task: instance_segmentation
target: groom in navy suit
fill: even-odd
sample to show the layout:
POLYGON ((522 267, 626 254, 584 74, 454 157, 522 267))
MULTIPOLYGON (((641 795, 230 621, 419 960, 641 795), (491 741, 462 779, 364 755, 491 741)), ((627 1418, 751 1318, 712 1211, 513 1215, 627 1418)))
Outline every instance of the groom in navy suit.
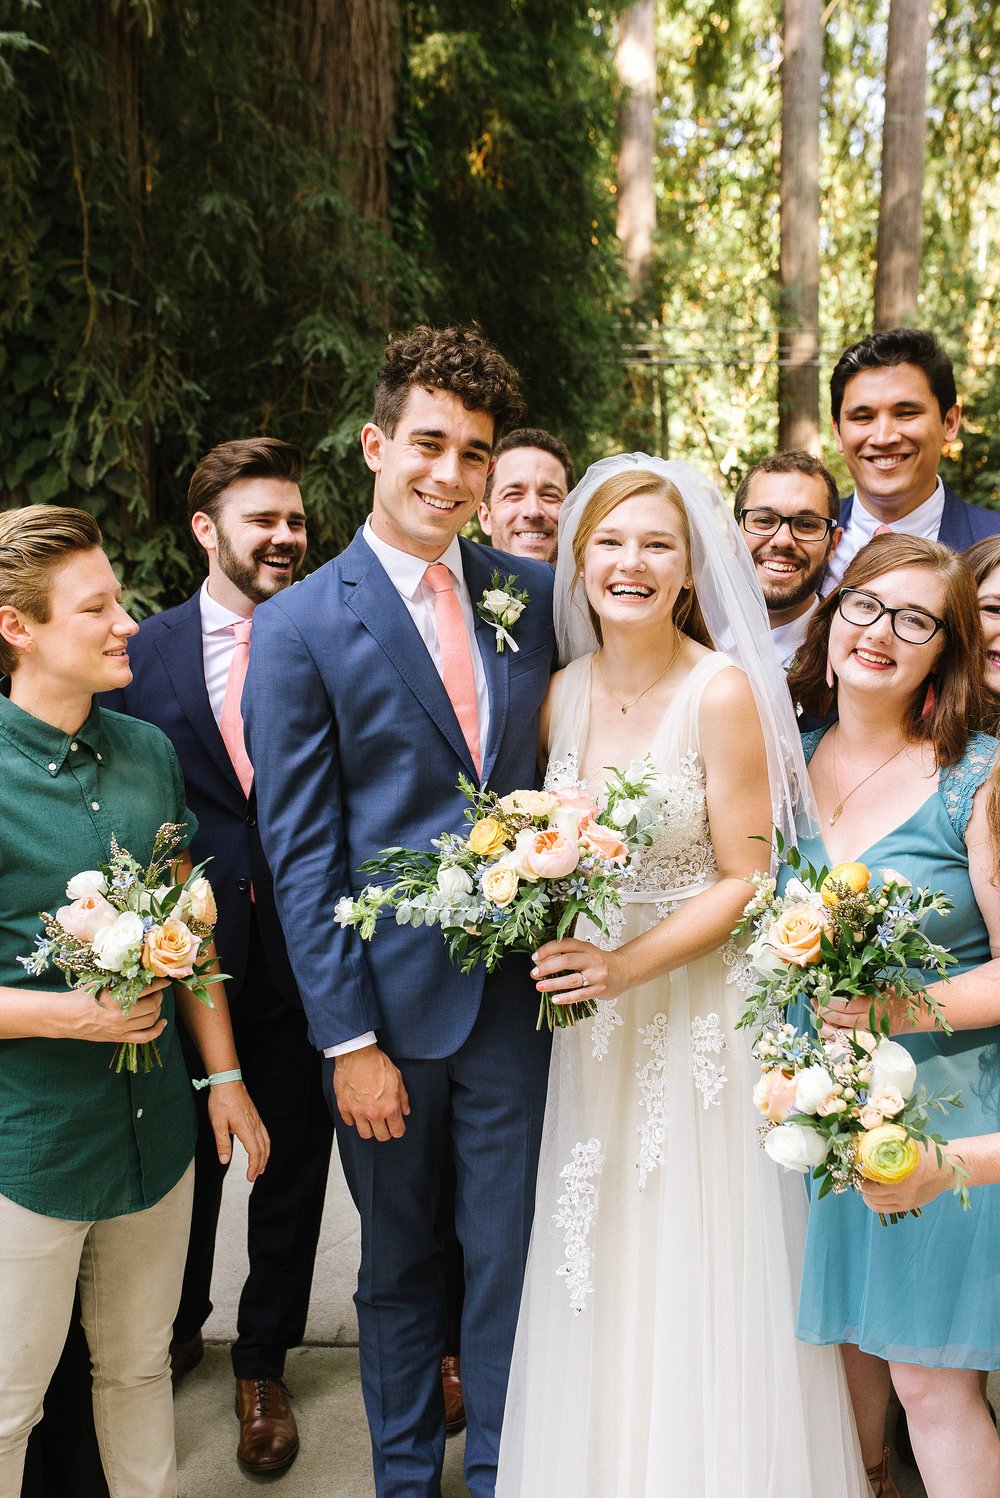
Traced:
POLYGON ((889 530, 936 540, 960 552, 976 541, 1000 532, 1000 512, 964 503, 944 484, 937 471, 943 449, 957 436, 962 416, 951 359, 931 333, 910 327, 870 333, 843 353, 833 371, 830 384, 834 438, 855 483, 854 493, 841 503, 840 521, 845 534, 828 568, 820 592, 825 596, 838 587, 850 561, 873 536, 889 530))
POLYGON ((465 976, 449 963, 440 931, 382 922, 370 946, 334 921, 336 903, 367 883, 359 865, 391 844, 428 848, 443 831, 460 832, 466 803, 456 787, 460 774, 501 794, 535 784, 538 714, 553 663, 552 569, 459 538, 481 499, 496 439, 522 409, 512 369, 487 342, 472 330, 420 328, 390 342, 361 446, 374 479, 373 511, 344 553, 257 610, 243 717, 255 770, 261 833, 313 1041, 326 1055, 326 1080, 347 1179, 362 1219, 362 1253, 357 1292, 361 1367, 378 1498, 439 1498, 445 1421, 440 1380, 444 1307, 435 1223, 442 1171, 454 1163, 456 1228, 464 1250, 466 1289, 462 1328, 463 1383, 467 1418, 465 1474, 473 1498, 492 1498, 505 1392, 529 1233, 547 1073, 549 1036, 535 1031, 536 998, 526 958, 512 957, 490 978, 480 968, 465 976), (513 631, 518 650, 497 650, 494 629, 475 611, 495 572, 515 573, 530 602, 513 631))

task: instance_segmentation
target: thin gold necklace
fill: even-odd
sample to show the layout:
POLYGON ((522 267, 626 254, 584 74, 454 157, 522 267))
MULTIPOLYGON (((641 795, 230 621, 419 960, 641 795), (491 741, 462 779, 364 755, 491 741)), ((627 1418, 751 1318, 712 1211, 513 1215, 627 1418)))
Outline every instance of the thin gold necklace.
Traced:
POLYGON ((678 631, 678 643, 671 657, 663 671, 651 682, 631 701, 622 701, 610 687, 604 674, 603 669, 598 659, 598 670, 603 686, 610 696, 618 703, 622 715, 626 715, 628 711, 660 681, 665 677, 677 659, 685 639, 684 635, 678 631))
POLYGON ((866 775, 850 790, 845 795, 841 796, 837 769, 836 732, 835 728, 832 744, 833 773, 838 800, 837 804, 829 819, 829 825, 833 825, 842 813, 844 805, 860 788, 906 750, 908 746, 906 742, 896 751, 873 770, 866 775))

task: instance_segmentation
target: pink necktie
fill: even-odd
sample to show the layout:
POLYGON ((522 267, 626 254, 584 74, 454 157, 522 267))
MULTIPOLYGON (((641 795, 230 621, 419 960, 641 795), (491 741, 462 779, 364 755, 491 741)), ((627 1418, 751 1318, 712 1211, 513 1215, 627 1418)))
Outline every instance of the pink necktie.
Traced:
POLYGON ((242 620, 231 626, 236 642, 229 669, 220 722, 220 731, 234 769, 245 795, 249 796, 253 778, 253 769, 245 748, 241 707, 241 700, 249 662, 251 620, 242 620))
POLYGON ((441 657, 443 681, 478 774, 482 769, 476 690, 470 642, 464 614, 455 592, 451 573, 444 563, 435 563, 426 569, 424 578, 434 593, 434 610, 435 626, 441 657))
POLYGON ((887 534, 893 534, 892 528, 888 525, 884 524, 880 524, 873 532, 873 538, 876 537, 887 534))

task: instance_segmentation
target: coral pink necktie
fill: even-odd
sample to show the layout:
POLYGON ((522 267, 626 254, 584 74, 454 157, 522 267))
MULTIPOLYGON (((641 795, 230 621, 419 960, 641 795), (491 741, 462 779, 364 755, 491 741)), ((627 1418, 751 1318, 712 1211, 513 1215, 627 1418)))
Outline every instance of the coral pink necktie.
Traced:
POLYGON ((234 769, 245 795, 249 796, 253 778, 253 769, 245 748, 241 707, 241 700, 249 662, 251 620, 242 620, 230 626, 236 641, 228 673, 220 723, 220 731, 234 769))
POLYGON ((425 580, 434 593, 434 619, 441 659, 444 684, 478 773, 482 768, 476 688, 469 636, 462 608, 454 589, 452 576, 447 566, 437 562, 427 568, 424 575, 425 580))
POLYGON ((884 524, 880 524, 873 532, 873 538, 876 537, 887 534, 893 534, 892 528, 888 525, 884 524))

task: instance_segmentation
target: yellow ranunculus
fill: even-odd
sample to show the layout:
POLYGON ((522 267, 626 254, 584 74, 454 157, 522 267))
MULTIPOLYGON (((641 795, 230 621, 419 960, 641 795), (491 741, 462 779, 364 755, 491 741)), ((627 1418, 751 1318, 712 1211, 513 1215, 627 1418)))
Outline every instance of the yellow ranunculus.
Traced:
POLYGON ((846 861, 835 865, 830 871, 821 888, 821 894, 824 904, 829 908, 835 908, 840 898, 840 893, 835 886, 846 886, 852 893, 859 894, 867 890, 870 880, 870 871, 864 864, 854 861, 846 861))
POLYGON ((882 1124, 858 1136, 856 1143, 856 1158, 861 1175, 866 1179, 877 1183, 892 1184, 904 1180, 916 1169, 920 1157, 918 1144, 912 1139, 907 1137, 906 1130, 898 1124, 882 1124))
POLYGON ((478 856, 489 858, 499 856, 506 848, 506 834, 503 824, 495 817, 488 816, 482 818, 473 825, 468 838, 469 848, 478 856))

